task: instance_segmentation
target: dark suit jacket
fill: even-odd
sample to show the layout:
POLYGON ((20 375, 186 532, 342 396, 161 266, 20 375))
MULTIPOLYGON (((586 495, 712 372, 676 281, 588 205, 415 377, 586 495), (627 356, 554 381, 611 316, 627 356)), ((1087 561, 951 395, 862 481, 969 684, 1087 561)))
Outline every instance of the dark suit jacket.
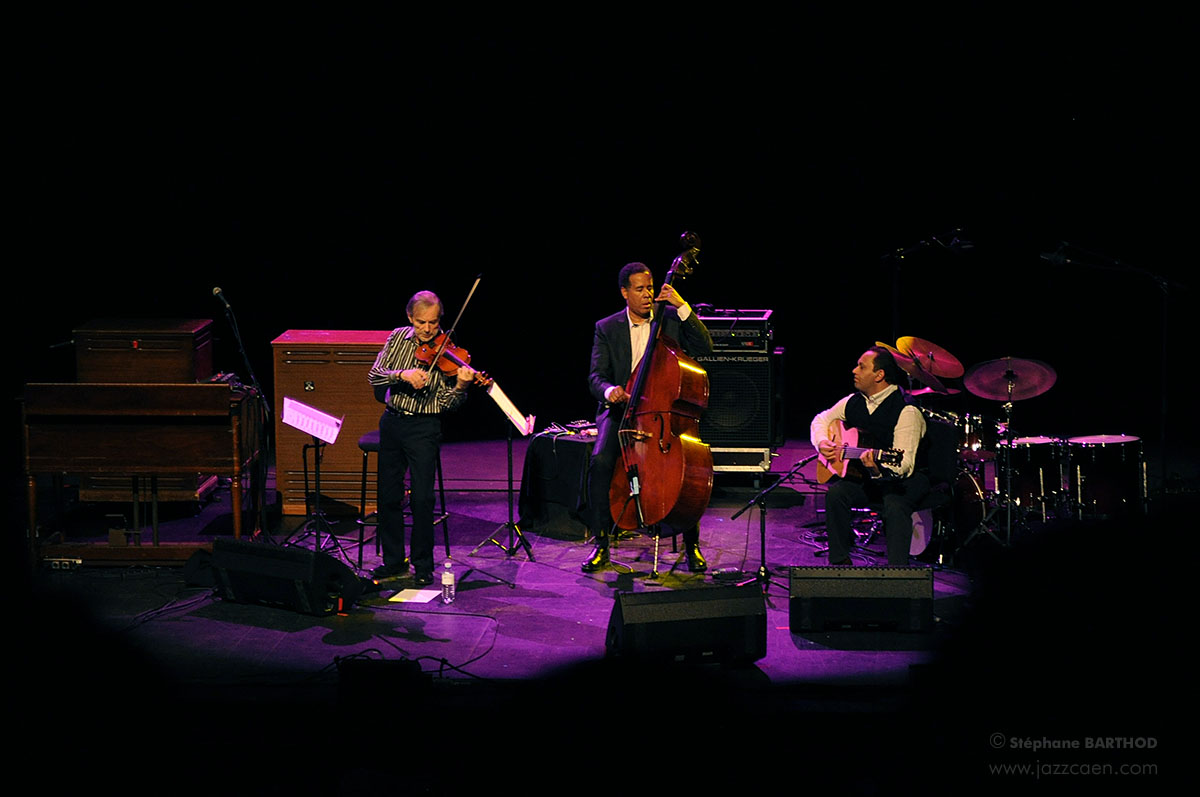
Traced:
MULTIPOLYGON (((626 386, 631 375, 630 363, 632 347, 626 309, 598 321, 595 326, 589 378, 589 390, 599 404, 596 418, 598 431, 602 433, 607 421, 609 408, 604 399, 605 390, 614 385, 626 386)), ((688 355, 693 357, 711 353, 714 349, 710 333, 693 310, 686 321, 681 322, 674 307, 666 304, 662 322, 662 334, 679 344, 688 355)), ((618 405, 618 411, 623 413, 624 405, 618 405)))

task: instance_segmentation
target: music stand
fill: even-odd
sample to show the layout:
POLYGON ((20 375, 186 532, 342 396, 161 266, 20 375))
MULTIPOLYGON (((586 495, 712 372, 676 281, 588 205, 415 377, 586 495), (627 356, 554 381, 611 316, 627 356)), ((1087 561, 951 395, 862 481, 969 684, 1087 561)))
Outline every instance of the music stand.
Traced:
POLYGON ((514 426, 524 436, 531 434, 535 425, 535 416, 523 416, 494 380, 489 385, 486 391, 510 420, 507 438, 508 521, 497 528, 490 536, 479 543, 468 555, 473 556, 488 542, 495 544, 509 556, 516 552, 519 547, 523 547, 531 562, 535 560, 532 549, 514 518, 513 451, 513 430, 514 426), (506 546, 495 538, 502 530, 509 530, 509 544, 506 546))
POLYGON ((282 422, 312 436, 313 443, 304 445, 304 459, 307 463, 307 452, 309 448, 315 449, 314 464, 315 496, 312 508, 301 530, 313 526, 316 540, 314 550, 321 551, 321 526, 332 537, 332 531, 320 510, 320 470, 321 450, 324 445, 335 443, 342 426, 344 417, 338 418, 285 396, 284 396, 282 422))

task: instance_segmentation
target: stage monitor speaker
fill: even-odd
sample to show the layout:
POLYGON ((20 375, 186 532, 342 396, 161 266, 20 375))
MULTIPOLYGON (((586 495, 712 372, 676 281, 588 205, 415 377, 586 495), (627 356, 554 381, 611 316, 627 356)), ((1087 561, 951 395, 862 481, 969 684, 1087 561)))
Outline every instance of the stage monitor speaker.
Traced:
POLYGON ((635 593, 618 591, 610 618, 606 638, 607 655, 651 660, 732 664, 751 663, 766 655, 766 610, 761 588, 756 584, 635 593))
POLYGON ((709 403, 700 420, 700 438, 712 447, 759 448, 778 448, 784 444, 784 376, 783 371, 784 349, 779 347, 770 352, 719 352, 694 358, 709 373, 709 403))
POLYGON ((226 600, 277 607, 312 615, 328 615, 348 609, 356 602, 363 592, 363 582, 346 566, 324 553, 298 547, 290 547, 232 539, 220 538, 214 541, 212 563, 218 594, 226 600))
POLYGON ((933 570, 925 567, 817 567, 792 567, 790 573, 789 623, 792 633, 848 628, 910 631, 929 631, 933 625, 933 570))

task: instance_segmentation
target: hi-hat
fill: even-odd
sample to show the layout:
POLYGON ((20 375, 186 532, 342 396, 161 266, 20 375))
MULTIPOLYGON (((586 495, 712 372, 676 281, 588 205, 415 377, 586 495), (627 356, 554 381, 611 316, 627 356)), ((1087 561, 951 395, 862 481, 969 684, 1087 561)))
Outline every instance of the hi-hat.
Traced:
POLYGON ((982 398, 1002 401, 1028 399, 1043 394, 1053 386, 1058 376, 1052 367, 1042 361, 1005 357, 972 366, 964 378, 964 385, 969 392, 982 398))
POLYGON ((959 360, 943 348, 923 339, 910 336, 898 338, 896 345, 900 352, 913 359, 920 365, 922 369, 938 377, 955 378, 962 376, 965 369, 959 360))
POLYGON ((958 388, 948 388, 936 389, 932 387, 922 387, 910 391, 910 395, 914 396, 931 395, 955 395, 961 392, 958 388))

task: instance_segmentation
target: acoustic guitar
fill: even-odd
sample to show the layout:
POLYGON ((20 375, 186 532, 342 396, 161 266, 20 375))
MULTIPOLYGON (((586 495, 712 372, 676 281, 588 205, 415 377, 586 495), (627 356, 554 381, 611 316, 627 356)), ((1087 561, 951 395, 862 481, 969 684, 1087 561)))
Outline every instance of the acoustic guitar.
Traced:
POLYGON ((874 449, 857 447, 858 433, 857 428, 846 428, 840 420, 830 424, 829 437, 838 447, 832 457, 818 456, 817 479, 819 484, 824 484, 835 476, 861 480, 867 478, 867 473, 862 467, 859 461, 867 452, 871 452, 876 462, 882 464, 898 464, 902 459, 903 451, 896 449, 874 449))

